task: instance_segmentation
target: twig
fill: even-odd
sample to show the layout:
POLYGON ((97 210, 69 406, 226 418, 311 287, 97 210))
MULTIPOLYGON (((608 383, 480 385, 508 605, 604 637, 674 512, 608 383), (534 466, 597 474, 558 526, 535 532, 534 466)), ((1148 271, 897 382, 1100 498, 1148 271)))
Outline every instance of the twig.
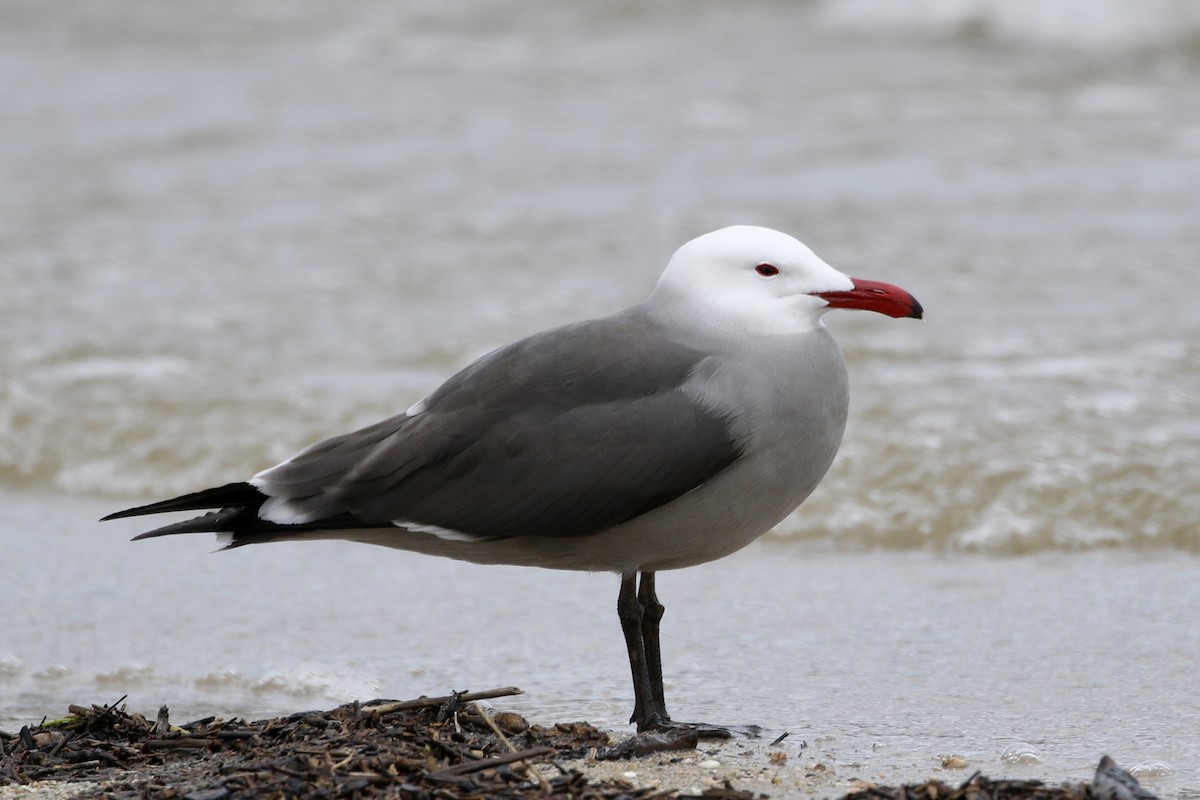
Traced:
POLYGON ((57 756, 60 750, 75 737, 77 731, 68 731, 63 737, 50 751, 48 755, 52 757, 57 756))
POLYGON ((123 702, 128 698, 128 693, 120 697, 116 702, 110 705, 101 707, 99 710, 100 712, 97 717, 97 721, 104 718, 104 717, 117 711, 117 706, 123 702))
POLYGON ((455 777, 544 755, 552 754, 556 751, 550 747, 539 747, 514 752, 485 759, 481 759, 452 766, 434 773, 430 773, 427 777, 434 780, 442 780, 455 777))
POLYGON ((216 738, 180 737, 182 738, 154 739, 148 739, 142 742, 143 749, 175 749, 198 748, 221 745, 221 740, 216 738))
POLYGON ((237 729, 233 730, 222 730, 214 731, 211 735, 217 739, 228 740, 249 739, 259 735, 259 731, 251 729, 237 729))
POLYGON ((421 698, 414 700, 393 702, 361 707, 362 714, 372 716, 380 716, 400 711, 424 708, 434 708, 442 706, 451 701, 468 702, 523 694, 523 690, 516 687, 506 687, 477 692, 465 692, 460 694, 429 698, 421 698))
MULTIPOLYGON (((481 702, 475 701, 473 705, 485 723, 501 741, 512 753, 517 753, 516 749, 489 714, 481 702)), ((525 771, 527 776, 537 781, 542 788, 548 795, 552 793, 552 788, 547 779, 530 765, 526 765, 525 771)))
POLYGON ((301 780, 307 780, 308 776, 299 772, 295 771, 273 762, 269 762, 266 766, 271 770, 301 780))

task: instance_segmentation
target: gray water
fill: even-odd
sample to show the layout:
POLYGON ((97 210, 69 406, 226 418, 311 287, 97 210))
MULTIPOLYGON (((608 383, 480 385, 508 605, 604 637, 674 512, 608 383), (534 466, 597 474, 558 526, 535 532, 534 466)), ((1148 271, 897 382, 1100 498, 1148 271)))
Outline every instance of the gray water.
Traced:
POLYGON ((8 613, 0 625, 0 725, 129 692, 135 707, 265 714, 363 697, 520 682, 525 712, 542 719, 581 716, 619 726, 628 704, 611 577, 482 569, 348 546, 281 546, 208 557, 208 538, 127 546, 136 524, 92 522, 112 509, 250 475, 318 439, 402 410, 479 353, 530 332, 636 303, 679 243, 714 227, 747 221, 791 231, 843 272, 904 285, 927 307, 924 326, 847 312, 828 316, 851 364, 853 405, 845 446, 820 491, 761 546, 729 561, 665 577, 672 696, 695 717, 754 709, 757 722, 824 735, 920 772, 934 753, 965 752, 994 775, 1008 743, 1036 746, 1047 777, 1082 776, 1105 748, 1125 764, 1162 761, 1175 771, 1159 786, 1200 787, 1197 591, 1200 568, 1200 310, 1200 15, 1190 3, 1078 2, 673 2, 562 7, 533 3, 169 3, 45 4, 31 0, 0 5, 0 526, 8 613))

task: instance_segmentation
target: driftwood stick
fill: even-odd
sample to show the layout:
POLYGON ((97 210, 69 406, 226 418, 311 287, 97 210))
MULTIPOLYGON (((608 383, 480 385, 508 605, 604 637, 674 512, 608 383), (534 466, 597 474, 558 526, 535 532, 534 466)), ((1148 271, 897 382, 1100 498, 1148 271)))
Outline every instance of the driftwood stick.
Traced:
POLYGON ((380 716, 400 711, 424 708, 437 708, 453 701, 464 703, 475 701, 523 694, 523 690, 516 687, 504 687, 478 692, 469 692, 445 696, 404 701, 391 702, 375 705, 361 706, 361 712, 367 715, 380 716))
POLYGON ((532 758, 554 753, 555 749, 548 747, 537 747, 455 765, 428 775, 429 779, 438 780, 452 778, 463 775, 532 758))
POLYGON ((148 739, 141 743, 144 750, 152 749, 174 749, 203 748, 221 745, 223 740, 216 738, 182 737, 180 738, 148 739))
POLYGON ((212 732, 210 735, 219 740, 232 740, 249 739, 259 735, 259 731, 251 729, 238 729, 234 730, 220 730, 212 732))
POLYGON ((120 713, 119 706, 128 698, 128 694, 124 694, 115 702, 110 705, 98 706, 93 703, 93 707, 98 713, 97 720, 103 719, 106 716, 111 715, 115 716, 120 713))
POLYGON ((50 751, 49 756, 53 757, 57 756, 60 750, 76 736, 76 731, 68 731, 50 751))

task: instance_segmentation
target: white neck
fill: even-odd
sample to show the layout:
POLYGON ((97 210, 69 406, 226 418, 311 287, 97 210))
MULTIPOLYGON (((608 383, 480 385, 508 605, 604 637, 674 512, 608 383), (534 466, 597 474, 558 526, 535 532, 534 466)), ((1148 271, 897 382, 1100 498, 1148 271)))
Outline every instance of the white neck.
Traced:
POLYGON ((642 305, 654 318, 677 327, 693 329, 700 333, 707 331, 737 338, 753 336, 802 334, 824 327, 823 316, 830 308, 824 300, 805 294, 777 298, 765 309, 762 302, 748 303, 736 292, 727 292, 715 295, 700 295, 681 293, 673 286, 660 283, 642 305))

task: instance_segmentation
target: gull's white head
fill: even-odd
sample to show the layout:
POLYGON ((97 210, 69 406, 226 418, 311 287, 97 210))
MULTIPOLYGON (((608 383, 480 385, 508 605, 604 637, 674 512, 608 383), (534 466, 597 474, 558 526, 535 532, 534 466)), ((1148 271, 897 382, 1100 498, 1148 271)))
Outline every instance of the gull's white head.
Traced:
POLYGON ((716 324, 750 332, 773 333, 799 333, 819 327, 823 314, 832 307, 861 308, 897 317, 922 317, 922 307, 910 294, 892 285, 852 278, 829 266, 806 246, 789 235, 764 227, 740 225, 721 229, 693 239, 676 251, 660 278, 649 302, 685 307, 689 314, 716 324))

